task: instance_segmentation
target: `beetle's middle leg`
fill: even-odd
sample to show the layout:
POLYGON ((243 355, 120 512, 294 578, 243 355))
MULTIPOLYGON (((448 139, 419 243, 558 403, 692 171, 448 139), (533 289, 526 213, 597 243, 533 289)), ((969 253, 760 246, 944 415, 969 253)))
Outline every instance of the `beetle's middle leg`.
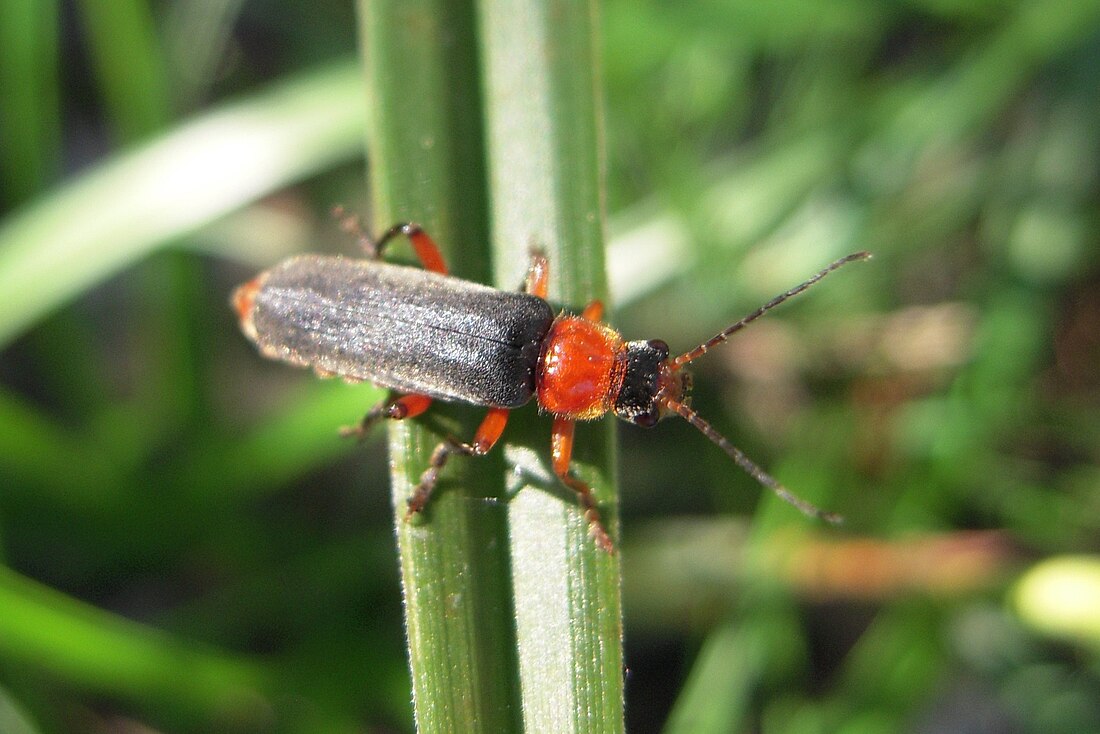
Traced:
POLYGON ((371 408, 358 424, 340 428, 340 434, 345 437, 354 437, 362 440, 379 420, 386 419, 401 420, 418 416, 425 412, 430 406, 433 398, 417 394, 409 394, 396 398, 388 397, 371 408))
POLYGON ((468 444, 449 437, 438 445, 433 451, 429 461, 429 466, 422 475, 419 482, 408 500, 406 520, 423 509, 429 500, 444 466, 452 454, 460 454, 474 456, 482 456, 488 453, 499 440, 505 428, 510 411, 506 408, 490 408, 475 433, 473 440, 468 444))

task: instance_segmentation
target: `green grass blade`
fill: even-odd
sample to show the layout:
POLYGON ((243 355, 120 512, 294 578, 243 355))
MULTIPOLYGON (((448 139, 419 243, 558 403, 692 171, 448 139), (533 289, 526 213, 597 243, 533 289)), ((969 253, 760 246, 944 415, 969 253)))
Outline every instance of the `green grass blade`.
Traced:
MULTIPOLYGON (((496 281, 502 288, 520 283, 530 247, 542 248, 551 260, 551 300, 576 308, 595 298, 606 298, 603 251, 602 159, 594 3, 489 0, 481 5, 491 183, 496 281)), ((518 639, 526 731, 607 732, 623 730, 623 696, 619 561, 596 548, 573 495, 551 478, 540 486, 522 489, 510 505, 518 639)), ((616 531, 612 420, 578 429, 575 456, 577 473, 592 486, 614 537, 616 531)), ((545 464, 517 445, 508 453, 526 477, 546 476, 545 464)), ((548 422, 528 414, 512 419, 545 444, 548 422)))
POLYGON ((128 154, 118 156, 9 217, 0 227, 0 347, 48 312, 172 239, 180 237, 254 199, 355 155, 362 128, 362 105, 346 95, 358 72, 353 65, 340 65, 302 76, 194 120, 128 154))
POLYGON ((0 100, 0 138, 5 142, 0 148, 0 187, 6 205, 25 200, 56 174, 59 167, 60 112, 57 45, 59 9, 56 0, 9 0, 0 4, 0 100))
POLYGON ((4 687, 0 685, 0 730, 8 734, 39 734, 42 730, 35 725, 28 714, 14 697, 4 687))
POLYGON ((255 705, 263 699, 271 682, 261 666, 192 644, 183 642, 159 630, 126 620, 78 601, 4 568, 0 570, 0 652, 6 659, 25 661, 49 668, 70 681, 101 691, 125 696, 146 697, 178 705, 181 701, 206 710, 238 715, 262 714, 255 705))
MULTIPOLYGON (((399 543, 416 722, 419 732, 510 732, 521 728, 505 505, 489 500, 503 493, 500 450, 483 459, 454 458, 449 464, 423 517, 405 523, 405 502, 428 463, 430 451, 447 433, 466 438, 474 431, 475 410, 437 406, 422 420, 392 425, 390 444, 396 530, 399 543), (461 426, 449 416, 464 416, 461 426)), ((453 270, 464 277, 486 281, 489 272, 479 85, 473 6, 468 2, 386 0, 361 3, 370 115, 369 153, 376 229, 401 220, 416 220, 444 247, 453 270)))
POLYGON ((698 655, 690 674, 663 729, 664 734, 720 734, 740 729, 746 718, 751 695, 764 668, 767 650, 762 639, 750 630, 740 629, 737 623, 729 621, 711 632, 698 655))
POLYGON ((117 0, 105 3, 98 0, 82 0, 79 4, 92 63, 95 69, 100 93, 105 101, 116 134, 121 141, 135 140, 161 127, 169 118, 170 102, 169 81, 150 3, 145 0, 117 0))

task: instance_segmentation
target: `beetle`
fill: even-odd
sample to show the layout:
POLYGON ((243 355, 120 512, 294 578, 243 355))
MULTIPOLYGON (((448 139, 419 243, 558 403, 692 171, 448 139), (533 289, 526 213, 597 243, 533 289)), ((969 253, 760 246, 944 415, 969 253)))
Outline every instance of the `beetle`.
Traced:
MULTIPOLYGON (((394 392, 342 434, 363 437, 379 419, 409 419, 424 413, 434 400, 461 402, 489 408, 469 444, 449 437, 437 446, 407 504, 406 519, 423 510, 450 455, 485 455, 497 443, 505 428, 510 411, 536 399, 540 411, 552 414, 551 461, 554 474, 577 495, 596 545, 610 553, 614 551, 591 488, 570 471, 575 423, 609 414, 646 428, 675 413, 723 450, 752 477, 805 514, 836 523, 839 518, 796 496, 742 453, 688 405, 690 374, 684 367, 780 303, 800 293, 845 264, 871 257, 868 252, 857 252, 837 260, 801 284, 781 294, 690 351, 674 357, 662 340, 627 341, 602 321, 603 305, 591 301, 578 315, 556 312, 547 301, 549 264, 545 256, 533 251, 522 292, 507 292, 450 276, 438 246, 418 224, 403 221, 387 229, 377 241, 358 230, 367 260, 310 254, 292 257, 237 288, 231 299, 244 334, 269 358, 311 368, 321 376, 370 381, 394 392), (380 259, 386 245, 399 235, 408 238, 423 268, 385 263, 380 259)), ((347 218, 344 228, 359 230, 353 218, 347 218)))

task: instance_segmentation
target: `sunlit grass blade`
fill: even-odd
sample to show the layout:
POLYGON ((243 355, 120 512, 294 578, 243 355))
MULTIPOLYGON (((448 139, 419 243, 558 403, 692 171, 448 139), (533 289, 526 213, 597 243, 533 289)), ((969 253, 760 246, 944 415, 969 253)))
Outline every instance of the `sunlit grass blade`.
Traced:
MULTIPOLYGON (((427 466, 432 448, 448 433, 467 440, 474 430, 476 411, 463 407, 447 408, 437 404, 426 417, 391 427, 391 462, 396 530, 399 543, 416 724, 419 732, 506 732, 519 730, 520 710, 505 506, 500 500, 503 486, 500 449, 483 458, 452 457, 423 516, 406 522, 406 500, 427 466)), ((473 3, 438 0, 362 1, 361 6, 371 134, 368 141, 375 231, 397 221, 416 220, 445 250, 454 273, 485 282, 489 272, 479 81, 473 3)))
POLYGON ((304 75, 194 120, 132 152, 114 158, 20 210, 0 224, 0 346, 41 317, 161 245, 281 187, 360 153, 363 113, 361 101, 345 94, 354 84, 357 69, 349 63, 304 75))
MULTIPOLYGON (((538 0, 507 2, 491 0, 480 5, 484 60, 496 283, 505 288, 521 282, 531 247, 545 251, 551 262, 551 300, 577 309, 593 298, 606 299, 602 142, 595 2, 553 4, 538 0)), ((526 731, 611 732, 623 729, 623 663, 618 558, 596 548, 575 497, 552 480, 521 489, 511 503, 510 515, 524 721, 526 731)), ((576 472, 594 487, 605 521, 615 538, 617 521, 612 418, 577 430, 576 472)), ((509 456, 530 477, 545 476, 546 453, 533 454, 516 446, 509 456)), ((550 426, 529 413, 514 420, 524 423, 526 437, 539 434, 544 442, 550 426)))

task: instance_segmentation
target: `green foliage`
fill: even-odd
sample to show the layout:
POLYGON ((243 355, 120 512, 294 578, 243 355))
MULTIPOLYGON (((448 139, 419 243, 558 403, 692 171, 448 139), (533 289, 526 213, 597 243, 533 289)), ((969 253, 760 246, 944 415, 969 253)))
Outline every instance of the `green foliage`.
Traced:
MULTIPOLYGON (((417 615, 456 613, 437 627, 488 667, 427 683, 441 695, 473 691, 490 724, 535 731, 588 710, 611 722, 620 696, 617 563, 623 561, 627 731, 981 731, 1100 731, 1094 572, 1100 513, 1098 158, 1100 151, 1100 8, 1095 2, 796 2, 608 0, 590 24, 557 24, 524 4, 441 3, 406 21, 405 36, 359 37, 351 4, 81 2, 68 14, 55 2, 0 2, 0 679, 0 730, 58 732, 147 727, 165 731, 409 731, 414 723, 389 484, 380 439, 358 449, 335 435, 380 397, 377 389, 329 382, 259 359, 241 337, 225 301, 232 286, 291 252, 355 250, 325 213, 335 202, 363 212, 374 228, 411 216, 431 226, 460 275, 515 288, 533 245, 552 253, 554 300, 573 309, 603 293, 600 195, 611 213, 609 305, 626 338, 662 338, 684 351, 839 255, 868 248, 876 258, 842 270, 697 363, 694 407, 795 492, 848 518, 842 530, 820 528, 769 496, 687 425, 620 430, 621 552, 615 561, 592 554, 572 498, 542 478, 549 423, 532 408, 515 413, 503 449, 481 461, 456 461, 426 524, 399 526, 405 577, 432 587, 417 615), (354 58, 357 42, 389 82, 396 113, 368 94, 354 58), (597 32, 603 77, 567 73, 597 32), (377 127, 420 109, 435 132, 377 127), (360 153, 369 141, 373 210, 366 209, 360 153), (406 545, 436 533, 458 545, 421 545, 412 571, 406 545), (595 162, 576 155, 606 145, 606 190, 595 162), (477 590, 475 600, 455 598, 460 570, 477 590)), ((472 432, 479 412, 451 405, 390 442, 397 469, 414 478, 438 432, 472 432)), ((578 429, 581 474, 598 486, 615 473, 605 422, 578 429)))

